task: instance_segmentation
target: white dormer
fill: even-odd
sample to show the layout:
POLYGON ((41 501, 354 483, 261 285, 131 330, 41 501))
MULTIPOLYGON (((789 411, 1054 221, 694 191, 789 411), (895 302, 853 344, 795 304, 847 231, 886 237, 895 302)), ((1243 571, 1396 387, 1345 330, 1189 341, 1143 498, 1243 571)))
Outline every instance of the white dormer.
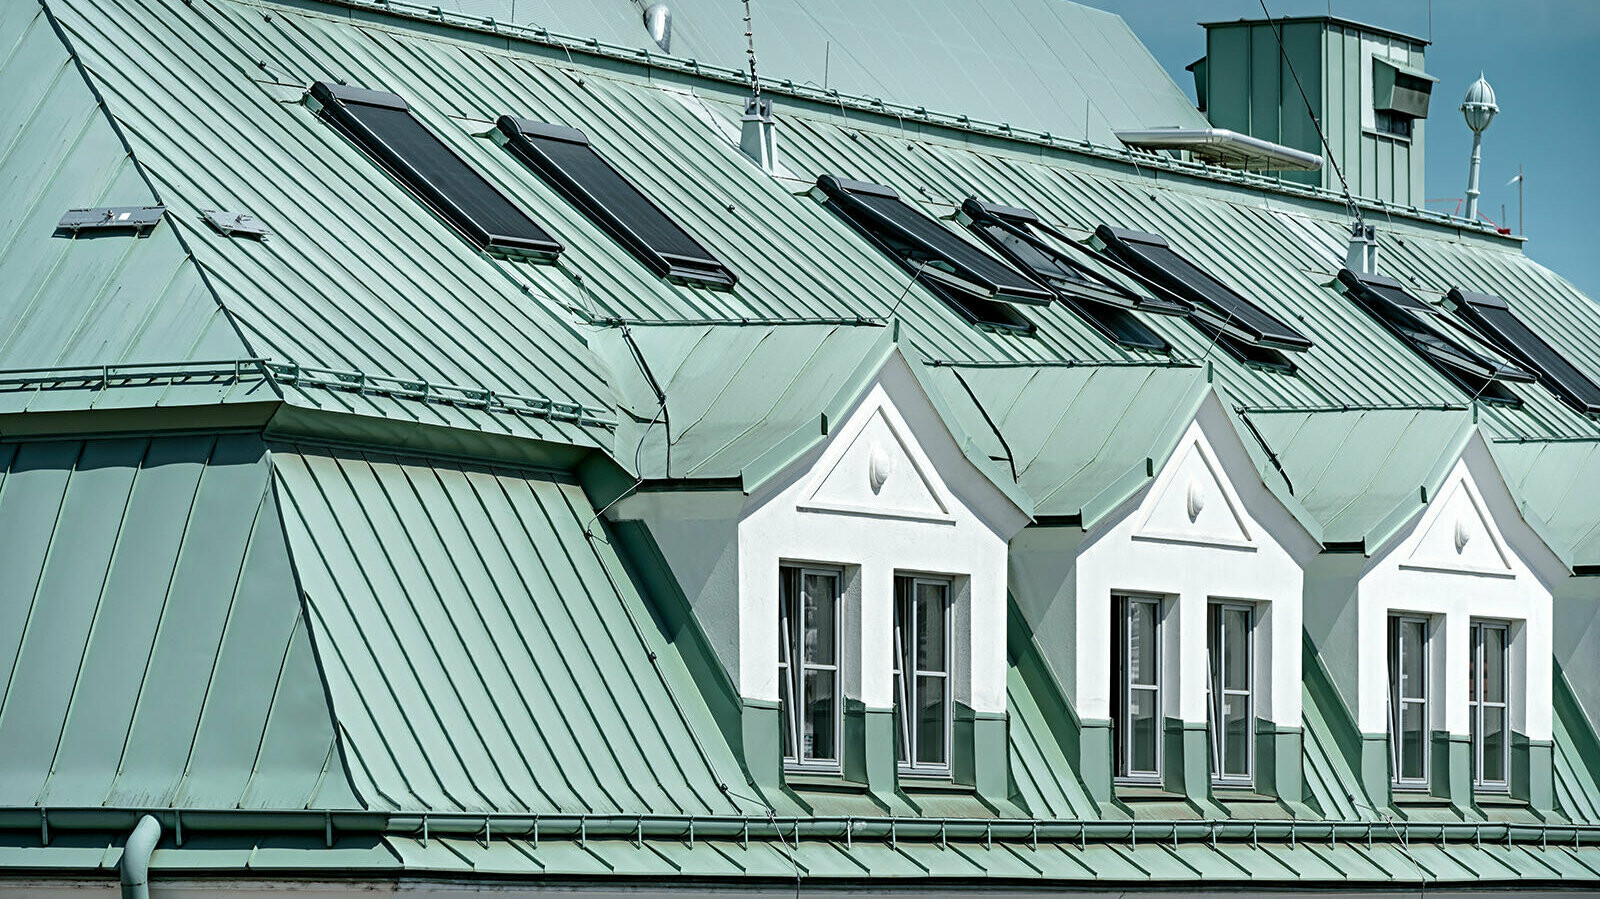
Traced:
MULTIPOLYGON (((1387 742, 1390 781, 1396 793, 1430 792, 1465 804, 1472 793, 1516 792, 1525 796, 1526 783, 1514 788, 1512 745, 1548 748, 1552 735, 1552 595, 1567 570, 1523 519, 1480 434, 1474 435, 1424 509, 1363 567, 1356 589, 1357 667, 1357 723, 1362 732, 1387 742)), ((1369 790, 1380 791, 1383 784, 1369 783, 1369 790)))
MULTIPOLYGON (((744 711, 747 754, 759 755, 768 728, 790 778, 842 778, 888 789, 909 777, 963 781, 1004 796, 1007 618, 1007 542, 1029 520, 1020 492, 992 479, 987 460, 970 458, 907 360, 893 348, 874 372, 846 387, 809 443, 789 448, 793 458, 764 462, 772 473, 745 472, 743 491, 720 494, 665 492, 630 497, 616 506, 615 517, 645 521, 737 689, 744 711), (921 716, 901 716, 908 707, 922 710, 921 716)), ((755 757, 752 767, 766 771, 767 762, 755 757)))
POLYGON ((1076 539, 1059 528, 1032 529, 1025 539, 1028 576, 1038 580, 1051 553, 1072 557, 1061 593, 1047 596, 1032 583, 1018 583, 1018 598, 1041 651, 1061 674, 1083 727, 1082 773, 1092 792, 1103 798, 1122 788, 1161 788, 1203 800, 1216 788, 1271 793, 1279 786, 1298 799, 1298 738, 1301 722, 1301 604, 1304 566, 1318 550, 1310 534, 1266 487, 1215 394, 1208 394, 1146 486, 1076 539))

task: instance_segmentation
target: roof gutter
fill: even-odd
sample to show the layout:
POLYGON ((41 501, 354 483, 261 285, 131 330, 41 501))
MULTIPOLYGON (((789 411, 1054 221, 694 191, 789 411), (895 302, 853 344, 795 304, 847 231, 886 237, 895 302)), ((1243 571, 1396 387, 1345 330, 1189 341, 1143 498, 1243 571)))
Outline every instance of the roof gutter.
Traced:
POLYGON ((119 866, 120 872, 122 899, 149 899, 148 871, 151 855, 160 838, 162 830, 160 823, 152 815, 147 814, 141 817, 126 841, 119 866))
POLYGON ((137 810, 94 808, 60 809, 0 808, 0 830, 37 825, 47 815, 49 830, 110 830, 140 816, 123 856, 124 896, 146 896, 126 891, 146 887, 149 856, 162 831, 158 819, 171 822, 178 832, 214 832, 256 835, 272 832, 313 833, 324 836, 330 849, 338 836, 357 833, 426 840, 430 837, 620 839, 636 841, 651 838, 794 839, 798 837, 847 841, 857 839, 1031 843, 1042 840, 1115 843, 1133 840, 1226 842, 1364 841, 1485 842, 1580 845, 1600 843, 1600 826, 1553 823, 1260 820, 1205 819, 1163 820, 1002 819, 853 817, 783 817, 724 815, 620 815, 382 812, 359 810, 137 810))
POLYGON ((1204 160, 1228 167, 1258 170, 1316 171, 1322 168, 1322 158, 1318 155, 1222 128, 1164 128, 1140 130, 1119 130, 1114 133, 1124 144, 1146 150, 1185 150, 1204 160))

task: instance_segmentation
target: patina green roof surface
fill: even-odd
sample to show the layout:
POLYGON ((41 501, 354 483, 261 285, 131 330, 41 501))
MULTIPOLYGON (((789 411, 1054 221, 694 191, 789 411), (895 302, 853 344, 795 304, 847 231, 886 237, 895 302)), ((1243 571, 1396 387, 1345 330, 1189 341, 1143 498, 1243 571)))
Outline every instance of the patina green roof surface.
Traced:
MULTIPOLYGON (((750 6, 761 77, 861 96, 911 107, 920 106, 1117 147, 1114 129, 1159 127, 1205 127, 1207 122, 1118 15, 1061 0, 999 0, 976 5, 958 0, 885 0, 865 6, 845 0, 775 0, 750 6)), ((599 0, 444 0, 442 9, 537 27, 660 55, 638 15, 599 0)), ((708 0, 672 2, 671 55, 735 71, 747 69, 744 10, 738 3, 708 0)))
MULTIPOLYGON (((242 0, 55 0, 0 9, 0 103, 40 97, 0 169, 33 202, 0 249, 0 267, 53 259, 83 281, 45 280, 2 350, 16 366, 197 359, 199 351, 271 360, 253 383, 207 382, 211 402, 284 397, 297 411, 275 433, 336 429, 344 439, 394 445, 432 427, 456 433, 462 457, 485 435, 604 448, 648 476, 753 478, 856 388, 868 362, 900 351, 976 463, 1015 466, 1019 503, 1090 524, 1143 481, 1210 389, 1253 424, 1284 466, 1300 506, 1329 539, 1380 534, 1460 442, 1468 398, 1332 287, 1349 225, 1337 204, 826 105, 779 100, 785 179, 760 174, 734 148, 742 90, 576 52, 337 6, 288 7, 242 0), (967 195, 1027 206, 1080 239, 1101 222, 1155 231, 1315 341, 1293 375, 1244 367, 1181 321, 1148 320, 1174 344, 1172 356, 1117 348, 1061 305, 1027 309, 1034 337, 975 329, 802 191, 822 172, 880 181, 942 219, 967 195), (401 93, 431 130, 568 245, 557 265, 513 263, 480 255, 301 104, 310 82, 331 79, 401 93), (573 125, 740 275, 738 286, 721 293, 664 283, 484 135, 502 112, 573 125), (105 201, 124 184, 137 203, 159 196, 171 212, 147 238, 41 238, 61 208, 105 201), (63 147, 103 178, 94 200, 68 201, 67 180, 34 177, 63 147), (198 218, 213 206, 251 212, 275 229, 265 242, 221 236, 198 218), (132 289, 129 320, 163 322, 141 332, 95 311, 132 289), (651 379, 670 386, 663 424, 651 379)), ((622 815, 765 816, 694 680, 568 475, 240 437, 6 444, 0 494, 0 633, 20 635, 0 663, 12 683, 49 683, 0 699, 0 740, 22 749, 0 776, 5 806, 347 808, 465 813, 622 815), (167 582, 144 570, 171 556, 167 582)), ((947 877, 1355 882, 1597 877, 1594 847, 1267 844, 1007 842, 718 840, 490 838, 394 836, 361 840, 240 840, 158 852, 157 867, 362 868, 450 873, 947 877)), ((1589 300, 1505 240, 1400 214, 1382 222, 1383 266, 1432 303, 1453 285, 1501 293, 1588 372, 1600 371, 1600 319, 1589 300)), ((1517 386, 1524 408, 1475 410, 1487 436, 1544 441, 1496 446, 1517 493, 1583 556, 1596 538, 1565 492, 1581 488, 1598 427, 1536 385, 1517 386)), ((1095 817, 1040 701, 1012 671, 1014 798, 1035 814, 1095 817)), ((1336 697, 1307 692, 1308 795, 1326 818, 1360 818, 1336 697)), ((89 837, 41 848, 8 829, 5 865, 114 865, 117 848, 89 837)), ((1592 739, 1557 727, 1563 809, 1592 816, 1592 739)), ((27 409, 100 405, 111 392, 103 375, 51 392, 28 386, 27 409)), ((165 403, 164 384, 120 384, 117 403, 165 403)), ((783 64, 815 65, 815 39, 798 36, 783 64)), ((703 39, 695 2, 678 26, 688 47, 703 39)), ((633 22, 582 4, 572 22, 633 22)), ((732 6, 703 14, 706 30, 733 17, 732 6)), ((995 19, 1038 13, 1018 0, 995 19)))
MULTIPOLYGON (((288 400, 319 409, 584 443, 608 440, 603 431, 529 413, 512 423, 495 414, 472 414, 469 393, 506 395, 523 411, 543 400, 586 406, 606 418, 604 384, 571 324, 554 313, 522 277, 529 267, 481 255, 330 127, 316 120, 299 102, 310 81, 344 79, 409 92, 419 114, 456 144, 477 144, 420 86, 436 79, 405 85, 373 68, 399 63, 402 56, 371 56, 358 44, 321 31, 315 15, 272 13, 232 4, 133 3, 49 5, 132 146, 133 154, 170 209, 149 240, 182 239, 206 274, 215 299, 237 323, 246 355, 285 364, 288 400), (203 222, 202 209, 250 212, 274 230, 265 240, 223 235, 203 222)), ((97 241, 127 250, 128 239, 97 241)))
POLYGON ((9 2, 0 7, 0 120, 7 124, 0 151, 0 283, 0 391, 0 411, 50 411, 96 404, 215 404, 227 393, 201 377, 180 384, 167 381, 152 389, 148 365, 243 358, 249 354, 172 228, 163 223, 139 237, 130 232, 57 232, 56 224, 69 209, 103 206, 151 206, 165 198, 149 184, 40 5, 9 2), (103 384, 103 365, 128 365, 140 375, 138 387, 110 400, 87 388, 103 384), (55 374, 29 377, 16 370, 52 370, 55 374))
POLYGON ((0 635, 0 666, 6 685, 0 705, 0 805, 14 807, 340 808, 355 804, 342 773, 334 730, 283 540, 266 448, 256 436, 194 436, 0 444, 0 635))
MULTIPOLYGON (((1245 412, 1244 416, 1272 451, 1293 489, 1293 495, 1322 528, 1322 539, 1328 544, 1363 545, 1372 550, 1382 545, 1400 524, 1422 509, 1464 447, 1472 426, 1470 412, 1449 410, 1371 409, 1352 411, 1277 411, 1245 412)), ((1256 454, 1264 477, 1270 477, 1276 469, 1269 458, 1256 454)))
POLYGON ((1036 515, 1077 517, 1089 528, 1144 484, 1165 460, 1197 410, 1207 388, 1205 371, 1192 367, 1083 366, 1072 367, 944 365, 930 369, 930 377, 948 397, 973 399, 977 404, 952 402, 966 431, 974 435, 992 458, 1005 459, 1015 466, 1017 482, 1036 502, 1036 515))
POLYGON ((1556 552, 1570 565, 1592 568, 1600 565, 1600 516, 1597 512, 1595 499, 1600 496, 1600 443, 1592 441, 1507 441, 1491 442, 1493 455, 1526 516, 1545 525, 1541 530, 1556 552))
POLYGON ((666 644, 598 527, 587 536, 596 514, 575 484, 478 467, 427 463, 372 453, 333 453, 283 447, 272 454, 288 540, 354 787, 364 803, 376 808, 562 813, 726 814, 746 809, 717 788, 740 770, 674 649, 666 644))
POLYGON ((668 326, 600 329, 591 339, 596 353, 608 364, 610 383, 617 394, 620 419, 613 453, 619 462, 642 477, 715 478, 737 477, 760 457, 792 439, 805 446, 823 437, 822 420, 842 392, 875 373, 893 345, 889 330, 880 326, 837 324, 751 326, 668 326), (663 408, 656 390, 667 400, 663 408))

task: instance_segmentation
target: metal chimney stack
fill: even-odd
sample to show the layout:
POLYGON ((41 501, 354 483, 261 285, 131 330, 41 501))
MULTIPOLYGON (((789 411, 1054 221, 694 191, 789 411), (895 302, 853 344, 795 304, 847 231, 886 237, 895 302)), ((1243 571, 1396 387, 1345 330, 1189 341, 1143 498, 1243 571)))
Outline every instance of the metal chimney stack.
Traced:
POLYGON ((1352 232, 1348 246, 1345 267, 1355 273, 1367 275, 1378 275, 1378 249, 1375 226, 1358 221, 1352 224, 1352 232))
POLYGON ((747 99, 745 112, 741 119, 740 150, 768 174, 777 174, 778 166, 776 123, 772 116, 771 100, 756 96, 747 99))

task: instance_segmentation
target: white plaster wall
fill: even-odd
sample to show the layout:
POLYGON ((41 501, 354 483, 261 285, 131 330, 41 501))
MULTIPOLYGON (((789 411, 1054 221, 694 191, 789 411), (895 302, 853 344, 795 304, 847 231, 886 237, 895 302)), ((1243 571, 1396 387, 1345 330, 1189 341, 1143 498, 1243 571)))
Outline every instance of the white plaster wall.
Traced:
POLYGON ((1027 520, 961 451, 899 355, 895 353, 856 407, 831 432, 829 439, 751 497, 738 526, 738 615, 741 647, 738 680, 741 696, 777 701, 779 567, 789 561, 842 566, 859 584, 859 627, 846 629, 847 655, 859 666, 856 697, 872 708, 893 706, 893 583, 896 573, 936 574, 954 578, 955 624, 954 692, 956 699, 983 713, 1005 711, 1007 541, 1027 520), (873 447, 893 461, 891 472, 878 491, 872 491, 868 476, 873 447))
POLYGON ((1160 594, 1167 597, 1164 636, 1167 646, 1163 704, 1167 715, 1193 723, 1205 722, 1206 614, 1211 599, 1242 600, 1256 605, 1256 716, 1284 726, 1299 727, 1301 719, 1301 611, 1303 566, 1318 549, 1310 536, 1264 486, 1217 399, 1211 395, 1150 487, 1087 539, 1076 563, 1077 668, 1075 705, 1086 720, 1111 717, 1111 595, 1118 593, 1160 594), (1198 484, 1204 507, 1191 520, 1188 500, 1190 483, 1198 484))
POLYGON ((1511 621, 1510 684, 1512 728, 1534 740, 1552 738, 1552 588, 1565 577, 1565 569, 1521 517, 1480 436, 1474 437, 1427 508, 1385 549, 1373 556, 1357 584, 1358 667, 1358 723, 1363 733, 1387 732, 1387 621, 1391 612, 1412 612, 1431 616, 1432 687, 1430 716, 1434 727, 1463 737, 1469 733, 1467 665, 1472 618, 1511 621), (1458 532, 1466 537, 1458 550, 1458 532))

